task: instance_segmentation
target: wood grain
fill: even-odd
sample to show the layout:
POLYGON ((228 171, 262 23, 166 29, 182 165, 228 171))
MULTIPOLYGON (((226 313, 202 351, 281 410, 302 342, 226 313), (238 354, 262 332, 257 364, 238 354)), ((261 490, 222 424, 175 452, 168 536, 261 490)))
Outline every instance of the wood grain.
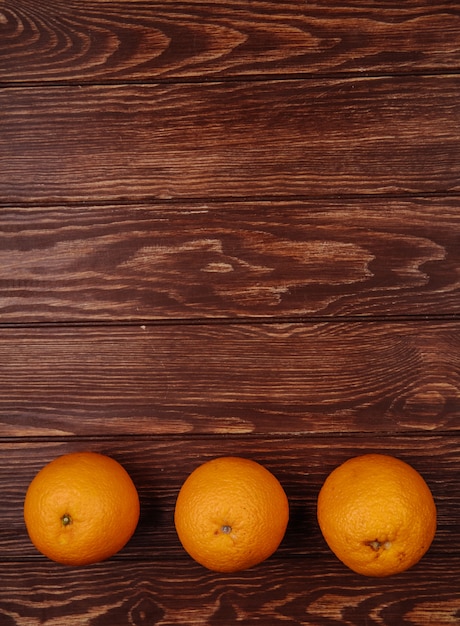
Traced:
POLYGON ((460 623, 459 560, 460 277, 460 9, 457 1, 335 1, 148 0, 5 0, 0 7, 0 626, 228 626, 236 624, 336 626, 456 626, 460 623), (348 457, 373 450, 405 458, 423 474, 439 508, 435 542, 419 564, 400 576, 375 581, 352 573, 327 548, 316 521, 316 497, 328 473, 348 457), (183 480, 200 462, 223 454, 239 454, 262 462, 280 478, 291 504, 287 535, 272 559, 246 572, 218 576, 193 563, 179 544, 173 525, 174 503, 183 480), (141 497, 141 518, 135 534, 125 549, 103 564, 70 569, 50 562, 30 544, 23 521, 23 496, 36 471, 58 455, 85 448, 118 458, 132 476, 141 497))
POLYGON ((118 434, 173 434, 186 436, 191 433, 271 433, 358 432, 441 431, 458 430, 460 421, 460 326, 458 322, 445 323, 431 321, 406 323, 235 324, 172 325, 123 327, 69 328, 50 327, 0 330, 0 436, 44 436, 118 434))
POLYGON ((460 61, 458 42, 460 15, 457 3, 422 0, 406 3, 397 2, 369 3, 364 1, 328 2, 271 1, 255 2, 230 1, 198 2, 94 1, 90 4, 60 0, 49 1, 45 4, 16 0, 3 6, 0 14, 2 33, 0 40, 0 80, 3 84, 26 83, 140 81, 224 77, 279 76, 374 72, 394 74, 447 71, 458 68, 460 61))
POLYGON ((0 590, 0 617, 3 626, 14 626, 25 623, 50 624, 67 624, 71 626, 111 626, 124 624, 168 626, 178 624, 219 626, 238 623, 248 624, 354 626, 365 624, 426 626, 430 624, 455 626, 459 618, 459 595, 456 575, 452 573, 460 567, 458 556, 452 555, 452 569, 445 568, 445 560, 433 560, 420 564, 410 571, 392 579, 380 580, 359 577, 334 562, 329 563, 325 574, 325 558, 283 561, 272 559, 259 567, 237 575, 215 575, 183 559, 124 564, 109 562, 84 569, 70 569, 49 564, 1 564, 0 571, 3 584, 0 590))
POLYGON ((456 76, 420 77, 237 83, 74 87, 0 90, 3 129, 0 138, 0 194, 3 204, 74 202, 97 203, 103 202, 191 198, 202 199, 315 197, 336 194, 371 194, 442 193, 459 191, 460 145, 457 132, 460 124, 460 82, 456 76))
POLYGON ((325 558, 325 572, 333 561, 316 522, 316 500, 320 489, 329 472, 348 458, 367 452, 380 452, 394 455, 408 462, 422 474, 433 493, 438 511, 438 525, 435 539, 426 558, 428 565, 431 557, 438 558, 444 556, 447 565, 455 553, 451 547, 459 538, 456 512, 460 504, 460 490, 458 484, 459 443, 456 435, 426 433, 415 436, 401 433, 397 438, 392 434, 343 434, 339 436, 317 435, 295 438, 288 435, 281 437, 248 436, 164 437, 89 437, 48 441, 0 441, 0 486, 2 493, 2 515, 0 521, 0 548, 3 560, 45 560, 28 540, 22 516, 23 500, 30 481, 45 464, 58 456, 74 450, 91 450, 109 455, 118 460, 129 472, 138 490, 141 503, 141 517, 135 534, 127 546, 112 559, 119 561, 138 562, 182 558, 184 554, 175 532, 173 519, 175 502, 181 485, 192 470, 205 461, 218 456, 239 455, 259 461, 277 476, 286 492, 290 505, 290 519, 286 535, 277 552, 277 559, 325 558))
POLYGON ((297 318, 360 316, 445 316, 460 314, 460 200, 456 197, 399 200, 384 198, 325 201, 229 203, 133 206, 118 205, 82 207, 4 208, 0 215, 0 322, 27 323, 85 321, 124 321, 260 317, 297 318))

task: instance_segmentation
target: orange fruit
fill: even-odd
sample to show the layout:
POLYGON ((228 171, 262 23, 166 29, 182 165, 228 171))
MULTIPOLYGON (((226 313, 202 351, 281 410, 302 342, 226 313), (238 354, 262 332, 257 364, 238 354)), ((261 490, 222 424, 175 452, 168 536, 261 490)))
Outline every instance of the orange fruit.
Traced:
POLYGON ((52 560, 69 565, 84 565, 104 560, 119 551, 131 537, 137 525, 140 511, 138 493, 128 473, 118 462, 107 456, 91 452, 76 452, 59 457, 42 468, 29 485, 24 501, 24 517, 29 537, 37 549, 52 560))
POLYGON ((408 464, 392 456, 380 454, 366 454, 348 460, 333 471, 325 481, 320 491, 317 504, 318 521, 324 537, 330 548, 343 563, 356 572, 364 575, 382 577, 403 572, 418 562, 430 546, 436 532, 436 508, 430 489, 420 474, 408 464))
POLYGON ((184 548, 197 562, 211 570, 222 572, 232 572, 249 568, 263 561, 275 552, 284 536, 289 518, 289 509, 287 497, 277 478, 267 469, 255 461, 238 457, 220 457, 204 463, 192 472, 181 487, 176 503, 174 519, 177 533, 184 548))

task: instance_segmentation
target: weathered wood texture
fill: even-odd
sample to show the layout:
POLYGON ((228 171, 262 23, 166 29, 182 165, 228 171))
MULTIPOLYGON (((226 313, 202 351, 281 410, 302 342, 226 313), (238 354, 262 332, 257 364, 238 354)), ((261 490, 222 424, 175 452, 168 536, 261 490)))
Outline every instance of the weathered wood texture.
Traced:
POLYGON ((115 1, 95 0, 90 4, 65 0, 49 0, 45 3, 35 3, 24 0, 7 1, 2 4, 0 51, 0 82, 7 83, 145 81, 183 78, 201 80, 205 77, 245 77, 263 74, 281 76, 361 72, 380 73, 436 72, 459 68, 460 62, 458 35, 460 31, 460 10, 457 2, 421 0, 402 3, 398 1, 368 3, 364 0, 304 2, 294 1, 246 2, 242 1, 182 2, 115 1))
POLYGON ((460 423, 460 324, 427 322, 393 324, 368 323, 345 323, 266 325, 177 325, 132 327, 4 329, 0 331, 0 385, 6 391, 0 398, 0 435, 20 436, 31 435, 44 436, 155 433, 173 434, 204 433, 280 433, 349 432, 456 431, 460 423))
POLYGON ((452 569, 446 568, 444 558, 432 559, 429 567, 421 564, 413 571, 391 579, 378 580, 358 577, 334 562, 323 559, 290 560, 273 559, 260 567, 237 575, 215 575, 182 559, 129 563, 109 562, 83 570, 60 567, 47 564, 1 564, 0 612, 1 626, 16 626, 20 624, 37 624, 79 626, 112 626, 117 625, 151 626, 192 625, 227 626, 239 623, 257 625, 361 626, 365 623, 383 626, 435 624, 439 626, 459 624, 459 610, 458 577, 452 573, 460 569, 459 557, 452 555, 452 569))
POLYGON ((5 0, 0 11, 0 626, 209 626, 243 624, 335 626, 435 626, 460 624, 459 493, 460 367, 460 8, 457 1, 303 2, 294 0, 243 2, 5 0), (356 575, 338 562, 323 541, 315 517, 316 497, 327 474, 346 458, 367 451, 383 451, 407 460, 425 476, 438 506, 438 531, 429 551, 416 567, 395 578, 375 580, 356 575), (31 478, 50 459, 76 449, 92 449, 118 458, 132 475, 142 500, 139 528, 125 549, 104 564, 69 569, 46 560, 29 543, 22 517, 23 498, 31 478), (262 462, 278 476, 289 497, 291 516, 285 539, 272 559, 248 571, 232 575, 213 574, 193 562, 179 545, 173 525, 174 502, 183 479, 202 461, 224 454, 240 454, 262 462))
POLYGON ((460 201, 458 197, 395 199, 389 198, 291 202, 214 203, 169 205, 23 208, 4 208, 0 214, 0 320, 4 322, 134 321, 138 320, 265 317, 316 317, 427 316, 445 317, 460 314, 460 201))
POLYGON ((460 81, 459 76, 417 77, 239 82, 204 84, 16 88, 0 90, 2 129, 0 137, 0 195, 4 202, 90 202, 188 198, 201 199, 264 197, 322 196, 333 194, 355 194, 440 193, 460 191, 459 171, 460 81))

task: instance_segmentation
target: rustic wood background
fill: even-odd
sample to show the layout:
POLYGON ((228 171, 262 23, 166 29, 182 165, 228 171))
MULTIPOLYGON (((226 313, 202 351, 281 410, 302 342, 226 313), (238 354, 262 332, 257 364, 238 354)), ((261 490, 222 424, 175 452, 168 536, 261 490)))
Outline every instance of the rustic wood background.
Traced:
POLYGON ((0 16, 0 626, 139 626, 264 624, 435 626, 460 624, 459 444, 460 412, 460 6, 458 1, 276 1, 2 0, 0 16), (440 511, 438 531, 430 551, 413 570, 379 581, 356 575, 337 561, 323 541, 315 517, 316 496, 327 474, 345 458, 367 451, 384 451, 409 461, 425 476, 440 511), (143 511, 136 534, 123 551, 104 563, 82 568, 61 567, 38 554, 28 539, 22 519, 23 496, 36 471, 57 455, 84 448, 110 454, 126 467, 138 487, 143 511), (241 454, 262 462, 278 476, 290 499, 291 517, 287 535, 276 554, 260 566, 236 575, 213 574, 192 561, 179 546, 172 519, 176 495, 185 477, 204 460, 224 454, 241 454))

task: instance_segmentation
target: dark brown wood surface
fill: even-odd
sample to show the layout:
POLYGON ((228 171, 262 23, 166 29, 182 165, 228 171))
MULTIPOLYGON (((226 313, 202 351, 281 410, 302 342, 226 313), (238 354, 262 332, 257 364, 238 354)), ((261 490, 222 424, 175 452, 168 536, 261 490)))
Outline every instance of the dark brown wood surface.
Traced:
POLYGON ((0 360, 4 365, 0 375, 0 384, 7 392, 0 400, 0 434, 35 435, 39 436, 128 434, 132 433, 184 435, 198 433, 296 434, 388 431, 396 434, 413 430, 456 432, 459 424, 458 391, 460 384, 460 339, 458 322, 420 322, 392 323, 375 322, 307 324, 214 324, 117 327, 77 328, 46 327, 21 329, 11 328, 0 331, 0 360))
POLYGON ((149 2, 145 0, 93 0, 90 7, 79 1, 49 0, 45 4, 22 0, 6 0, 2 12, 0 54, 5 56, 0 77, 9 84, 54 82, 122 82, 162 80, 247 77, 265 75, 281 76, 361 72, 398 74, 458 71, 460 60, 458 41, 460 14, 458 3, 450 0, 444 1, 417 0, 403 3, 394 0, 372 3, 361 0, 334 3, 323 0, 313 3, 286 0, 279 2, 247 2, 243 0, 203 2, 149 2))
POLYGON ((460 192, 458 130, 460 125, 459 76, 386 77, 273 81, 244 81, 190 84, 9 88, 0 92, 0 108, 4 125, 0 139, 3 158, 0 191, 6 202, 88 202, 191 198, 199 200, 238 198, 315 197, 336 194, 380 194, 460 192))
POLYGON ((0 318, 5 322, 43 322, 99 320, 110 321, 233 318, 316 318, 430 316, 445 318, 460 313, 459 264, 460 197, 454 195, 437 197, 314 200, 292 201, 215 202, 148 205, 119 205, 4 208, 0 216, 0 248, 1 286, 4 297, 0 302, 0 318))
POLYGON ((460 625, 460 486, 460 7, 458 2, 296 2, 59 1, 5 0, 0 13, 0 626, 147 626, 257 624, 415 626, 460 625), (316 521, 316 497, 328 473, 345 459, 370 450, 393 454, 412 464, 427 479, 438 508, 438 532, 428 554, 409 572, 380 581, 356 575, 338 561, 325 544, 316 521), (173 525, 174 500, 185 477, 205 459, 235 453, 258 460, 278 476, 290 501, 290 523, 280 549, 265 563, 236 575, 215 574, 194 563, 180 547, 173 525), (141 518, 135 534, 124 550, 104 563, 82 568, 63 567, 40 556, 28 539, 22 516, 24 494, 35 473, 55 456, 84 448, 111 455, 126 467, 140 492, 141 518))

